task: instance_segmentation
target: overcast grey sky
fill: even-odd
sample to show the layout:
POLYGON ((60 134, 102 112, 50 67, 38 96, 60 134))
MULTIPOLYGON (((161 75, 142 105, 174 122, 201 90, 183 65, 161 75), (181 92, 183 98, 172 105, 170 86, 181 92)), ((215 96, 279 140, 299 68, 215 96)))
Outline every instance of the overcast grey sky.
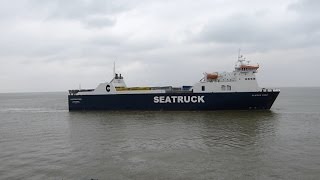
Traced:
POLYGON ((0 58, 1 62, 0 71, 0 92, 61 91, 78 88, 80 83, 83 88, 95 88, 98 83, 112 80, 113 62, 116 61, 117 71, 123 74, 128 85, 133 86, 162 85, 191 85, 201 79, 203 72, 232 71, 237 57, 237 52, 240 47, 244 55, 252 62, 259 63, 260 69, 258 75, 259 86, 268 87, 299 86, 320 86, 320 17, 320 0, 272 0, 266 1, 256 0, 107 0, 0 0, 0 58))

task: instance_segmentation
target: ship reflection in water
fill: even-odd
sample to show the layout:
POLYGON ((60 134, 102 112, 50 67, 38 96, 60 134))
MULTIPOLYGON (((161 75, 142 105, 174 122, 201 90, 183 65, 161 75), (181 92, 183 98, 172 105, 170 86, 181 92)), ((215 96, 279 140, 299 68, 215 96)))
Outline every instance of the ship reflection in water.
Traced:
POLYGON ((264 169, 265 164, 272 164, 271 159, 263 159, 267 155, 274 152, 271 145, 274 141, 275 128, 277 123, 277 115, 271 111, 231 111, 209 112, 131 112, 70 112, 69 123, 71 133, 70 140, 71 147, 74 151, 75 159, 80 159, 82 163, 82 168, 88 172, 94 172, 101 169, 99 177, 105 177, 111 174, 115 174, 126 177, 151 179, 157 177, 164 179, 175 177, 196 179, 200 177, 206 179, 217 177, 228 176, 230 170, 238 172, 230 174, 229 178, 235 178, 237 174, 246 173, 251 176, 264 169))

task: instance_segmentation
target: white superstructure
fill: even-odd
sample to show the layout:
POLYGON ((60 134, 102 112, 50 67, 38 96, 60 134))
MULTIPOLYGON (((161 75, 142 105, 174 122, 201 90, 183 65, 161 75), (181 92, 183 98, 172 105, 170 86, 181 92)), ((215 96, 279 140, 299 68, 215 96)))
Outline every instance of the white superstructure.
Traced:
POLYGON ((238 61, 235 66, 235 70, 232 72, 226 72, 218 73, 220 72, 210 73, 204 73, 204 78, 199 82, 194 85, 191 90, 198 93, 203 92, 248 92, 261 91, 258 85, 255 74, 256 74, 259 67, 259 65, 251 65, 249 61, 245 61, 245 57, 244 59, 243 56, 239 56, 238 61))

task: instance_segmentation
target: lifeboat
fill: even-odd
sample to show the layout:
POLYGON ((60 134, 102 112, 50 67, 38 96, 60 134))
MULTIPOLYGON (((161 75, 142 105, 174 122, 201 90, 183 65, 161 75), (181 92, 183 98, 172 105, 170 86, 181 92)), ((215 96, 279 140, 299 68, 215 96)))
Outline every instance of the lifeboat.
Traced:
POLYGON ((256 69, 255 70, 259 68, 259 65, 241 65, 240 68, 252 69, 256 69))
POLYGON ((206 78, 209 79, 217 79, 218 77, 218 73, 206 73, 206 78))

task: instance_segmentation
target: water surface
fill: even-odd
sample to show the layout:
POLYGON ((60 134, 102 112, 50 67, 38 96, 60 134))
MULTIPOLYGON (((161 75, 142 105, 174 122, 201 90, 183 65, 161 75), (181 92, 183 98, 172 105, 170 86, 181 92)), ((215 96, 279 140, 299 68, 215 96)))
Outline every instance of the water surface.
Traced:
POLYGON ((225 111, 203 112, 144 112, 138 111, 116 112, 97 111, 85 112, 68 112, 67 107, 67 93, 28 93, 0 94, 0 179, 319 179, 320 175, 320 88, 283 88, 271 111, 225 111))

